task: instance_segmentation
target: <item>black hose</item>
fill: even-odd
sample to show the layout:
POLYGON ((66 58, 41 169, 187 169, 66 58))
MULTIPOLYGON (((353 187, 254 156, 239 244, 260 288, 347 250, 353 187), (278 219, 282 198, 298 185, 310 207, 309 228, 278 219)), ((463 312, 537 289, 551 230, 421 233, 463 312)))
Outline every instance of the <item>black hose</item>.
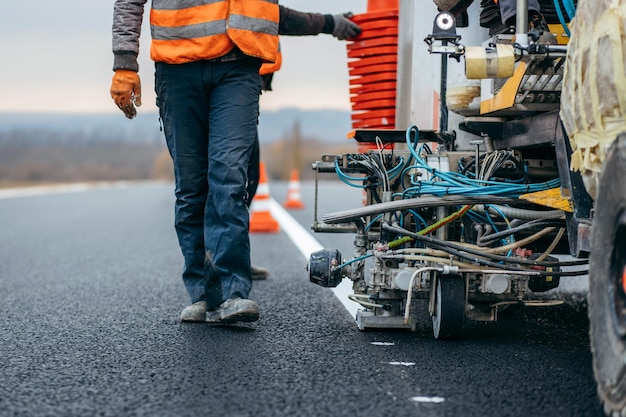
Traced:
POLYGON ((487 246, 496 240, 498 240, 527 229, 551 227, 565 227, 565 221, 555 219, 551 220, 541 219, 537 219, 522 224, 518 226, 498 232, 481 236, 476 243, 480 246, 487 246))
MULTIPOLYGON (((383 223, 382 228, 388 231, 407 236, 427 244, 427 246, 442 250, 450 254, 473 262, 482 265, 512 271, 519 271, 520 267, 514 267, 503 265, 499 263, 486 260, 481 258, 488 258, 494 261, 532 266, 547 267, 575 266, 586 265, 588 261, 554 262, 536 261, 532 260, 516 258, 514 262, 509 257, 485 253, 435 238, 421 235, 399 227, 383 223), (472 257, 467 255, 473 255, 478 257, 472 257)), ((557 275, 560 276, 576 276, 589 274, 587 269, 583 271, 537 271, 538 275, 545 276, 557 275)))

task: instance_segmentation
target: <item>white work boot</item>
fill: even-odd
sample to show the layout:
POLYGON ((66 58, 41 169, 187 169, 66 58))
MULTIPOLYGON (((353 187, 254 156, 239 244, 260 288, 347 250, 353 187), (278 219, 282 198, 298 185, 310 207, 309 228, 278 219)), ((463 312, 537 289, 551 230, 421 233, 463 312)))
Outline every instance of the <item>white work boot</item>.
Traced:
POLYGON ((224 301, 216 311, 208 311, 206 321, 212 323, 220 323, 227 324, 239 322, 253 322, 259 320, 259 309, 257 303, 248 299, 235 298, 224 301))
POLYGON ((265 268, 253 265, 252 264, 250 268, 251 278, 253 280, 262 280, 267 279, 269 275, 269 271, 265 268))
POLYGON ((184 308, 181 313, 180 320, 182 322, 206 322, 206 301, 199 301, 184 308))

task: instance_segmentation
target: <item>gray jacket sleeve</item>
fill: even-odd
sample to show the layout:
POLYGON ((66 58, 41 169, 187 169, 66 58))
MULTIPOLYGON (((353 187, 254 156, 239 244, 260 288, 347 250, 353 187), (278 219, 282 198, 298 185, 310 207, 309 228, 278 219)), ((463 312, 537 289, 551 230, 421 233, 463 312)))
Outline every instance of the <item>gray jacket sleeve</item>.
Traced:
POLYGON ((308 35, 317 35, 321 33, 332 34, 334 27, 334 21, 332 15, 326 15, 319 13, 308 13, 298 11, 279 5, 279 35, 301 36, 308 35))
POLYGON ((137 57, 139 52, 139 41, 144 11, 144 6, 147 0, 115 0, 114 7, 112 33, 112 49, 114 56, 114 61, 113 70, 124 69, 138 71, 137 57))

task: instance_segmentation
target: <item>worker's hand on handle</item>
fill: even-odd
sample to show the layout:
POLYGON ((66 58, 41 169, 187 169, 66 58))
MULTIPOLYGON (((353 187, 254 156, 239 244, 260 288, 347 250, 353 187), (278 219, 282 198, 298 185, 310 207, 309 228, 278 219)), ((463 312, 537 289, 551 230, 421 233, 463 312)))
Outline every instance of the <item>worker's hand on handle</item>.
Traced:
POLYGON ((340 14, 333 15, 334 23, 334 28, 332 34, 335 37, 340 40, 345 40, 353 38, 357 36, 361 33, 361 28, 355 23, 348 19, 353 15, 349 11, 348 13, 340 14))
POLYGON ((110 93, 115 103, 122 111, 127 118, 131 119, 135 117, 137 113, 135 106, 140 108, 141 104, 141 84, 139 74, 135 71, 119 69, 115 71, 112 81, 110 93))

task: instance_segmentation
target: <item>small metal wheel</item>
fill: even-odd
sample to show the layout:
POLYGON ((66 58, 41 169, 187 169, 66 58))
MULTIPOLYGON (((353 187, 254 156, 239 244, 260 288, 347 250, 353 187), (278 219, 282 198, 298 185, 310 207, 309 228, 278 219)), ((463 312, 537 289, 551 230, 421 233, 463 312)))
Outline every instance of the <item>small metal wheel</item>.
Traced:
POLYGON ((465 288, 465 281, 461 275, 442 275, 437 278, 435 298, 435 304, 432 317, 434 337, 439 340, 455 340, 461 337, 465 315, 465 303, 466 299, 465 288))

